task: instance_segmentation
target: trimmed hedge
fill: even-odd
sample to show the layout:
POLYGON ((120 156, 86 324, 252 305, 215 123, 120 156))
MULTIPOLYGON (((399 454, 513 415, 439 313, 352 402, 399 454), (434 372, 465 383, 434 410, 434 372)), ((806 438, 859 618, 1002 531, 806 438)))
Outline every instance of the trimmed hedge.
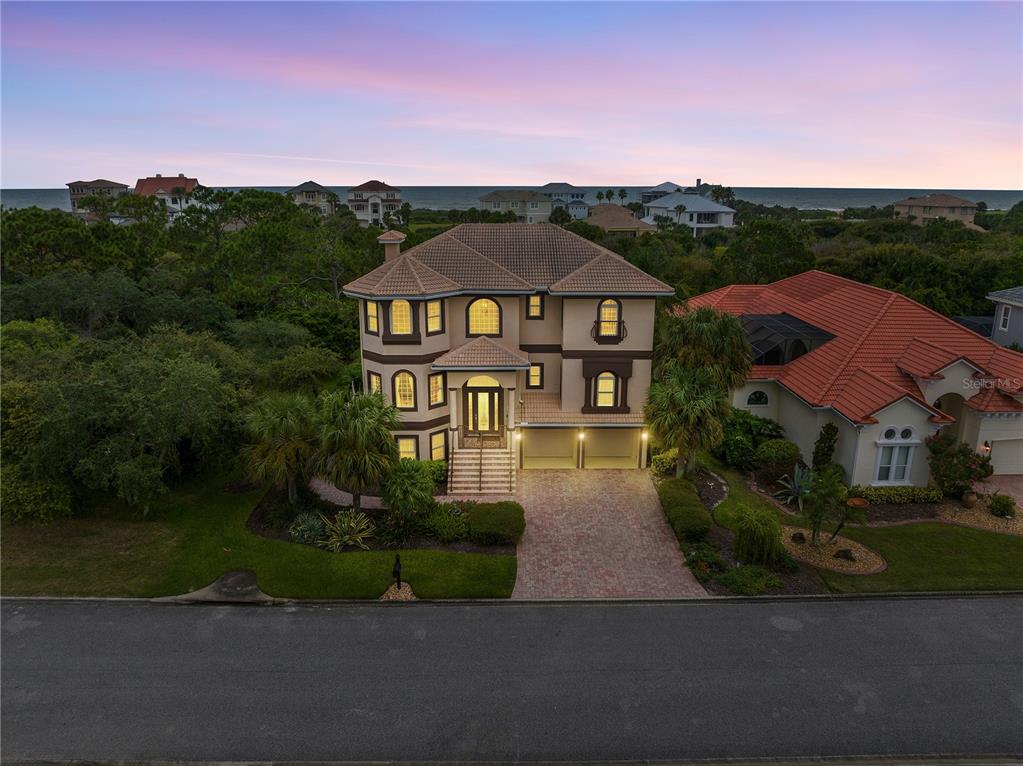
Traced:
POLYGON ((470 540, 481 545, 515 545, 523 534, 525 527, 524 510, 519 503, 511 501, 499 501, 501 502, 467 504, 467 514, 470 540))
POLYGON ((849 491, 849 497, 861 497, 872 503, 902 504, 921 503, 939 503, 943 498, 943 494, 940 488, 936 487, 895 486, 873 487, 852 486, 849 491))
POLYGON ((760 444, 755 450, 754 461, 762 477, 768 481, 776 481, 780 476, 787 474, 791 475, 794 470, 794 466, 802 460, 801 451, 795 443, 784 439, 770 439, 760 444))
POLYGON ((713 523, 711 517, 698 495, 695 486, 690 480, 682 478, 664 480, 658 485, 657 489, 662 508, 669 524, 680 542, 695 543, 705 539, 713 523))

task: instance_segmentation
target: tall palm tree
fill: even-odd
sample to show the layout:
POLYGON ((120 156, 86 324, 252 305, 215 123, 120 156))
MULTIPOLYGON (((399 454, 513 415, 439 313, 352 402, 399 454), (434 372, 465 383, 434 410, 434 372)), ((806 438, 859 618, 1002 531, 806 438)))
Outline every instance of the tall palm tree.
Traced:
POLYGON ((319 402, 320 431, 315 470, 317 475, 352 492, 354 509, 360 509, 361 494, 367 489, 379 483, 398 460, 398 446, 391 433, 400 427, 399 415, 393 406, 387 405, 379 394, 358 393, 347 391, 336 391, 323 394, 319 402))
POLYGON ((626 189, 623 188, 618 190, 618 196, 620 200, 623 205, 628 195, 628 193, 626 189))
POLYGON ((703 367, 697 368, 674 366, 661 378, 651 384, 644 413, 650 428, 662 443, 677 450, 676 477, 691 472, 695 451, 717 446, 723 438, 724 421, 730 410, 729 394, 712 370, 703 367))
POLYGON ((316 446, 316 411, 312 399, 302 394, 276 393, 267 396, 254 406, 244 417, 244 427, 253 441, 241 451, 251 478, 260 483, 269 483, 279 488, 286 488, 290 503, 297 501, 297 483, 307 477, 316 446))
POLYGON ((674 211, 677 217, 677 223, 681 223, 681 217, 683 213, 687 210, 686 206, 683 204, 679 204, 674 207, 674 211))
POLYGON ((607 189, 605 193, 605 197, 608 203, 613 203, 614 197, 614 191, 611 189, 607 189))
POLYGON ((596 193, 596 198, 598 201, 598 203, 603 201, 604 199, 604 194, 601 190, 596 193))
POLYGON ((751 369, 751 352, 741 321, 735 316, 706 307, 679 311, 677 307, 670 307, 661 318, 655 356, 655 374, 661 376, 673 367, 705 368, 713 371, 724 388, 733 389, 743 385, 751 369))

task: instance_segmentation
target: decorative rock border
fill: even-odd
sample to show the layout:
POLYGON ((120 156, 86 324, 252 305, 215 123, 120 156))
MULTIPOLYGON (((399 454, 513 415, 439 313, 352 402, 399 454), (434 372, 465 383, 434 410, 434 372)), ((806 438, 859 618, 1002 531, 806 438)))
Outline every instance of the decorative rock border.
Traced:
POLYGON ((809 530, 799 527, 783 525, 783 535, 782 540, 785 550, 796 560, 818 568, 850 575, 873 575, 884 571, 887 567, 887 561, 871 549, 851 539, 839 536, 830 544, 795 543, 791 538, 793 534, 798 532, 808 535, 809 530), (854 560, 835 558, 833 553, 845 549, 851 550, 854 560))

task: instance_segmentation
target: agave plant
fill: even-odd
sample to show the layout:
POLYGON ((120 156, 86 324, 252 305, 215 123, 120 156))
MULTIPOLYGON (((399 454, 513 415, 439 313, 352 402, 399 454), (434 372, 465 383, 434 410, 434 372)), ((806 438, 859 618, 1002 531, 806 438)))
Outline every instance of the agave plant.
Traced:
POLYGON ((363 513, 352 509, 337 512, 333 519, 321 514, 321 518, 324 528, 324 538, 319 542, 321 546, 335 552, 340 552, 347 547, 357 547, 367 551, 368 547, 366 540, 373 537, 375 529, 373 522, 363 513))
POLYGON ((787 505, 795 504, 801 514, 803 510, 804 499, 808 495, 815 475, 813 471, 800 464, 796 464, 791 477, 787 474, 779 478, 778 482, 783 488, 773 495, 787 505))

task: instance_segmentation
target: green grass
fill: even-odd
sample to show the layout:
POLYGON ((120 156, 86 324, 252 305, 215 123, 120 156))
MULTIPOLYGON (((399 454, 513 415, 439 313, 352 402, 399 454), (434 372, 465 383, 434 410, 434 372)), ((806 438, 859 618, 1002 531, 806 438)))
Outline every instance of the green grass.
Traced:
MULTIPOLYGON (((843 530, 842 535, 866 545, 886 559, 889 567, 881 574, 863 576, 844 575, 821 569, 816 570, 830 590, 841 593, 868 592, 1023 589, 1023 537, 933 522, 922 522, 888 527, 852 526, 843 530)), ((717 524, 734 529, 735 510, 742 504, 772 508, 787 526, 807 526, 799 517, 781 513, 773 504, 749 489, 744 474, 707 455, 701 455, 701 463, 725 479, 729 485, 729 496, 713 511, 717 524)))
MULTIPOLYGON (((390 583, 395 551, 373 551, 336 554, 310 547, 256 536, 244 527, 247 519, 262 493, 230 493, 223 490, 224 477, 186 484, 161 499, 152 510, 150 519, 140 520, 117 502, 96 499, 91 516, 55 522, 49 526, 3 525, 2 588, 3 595, 153 596, 174 595, 204 587, 228 570, 254 569, 261 589, 273 596, 297 598, 377 598, 390 583)), ((420 598, 462 598, 509 597, 514 585, 517 564, 514 556, 406 550, 401 553, 404 577, 420 598)))

